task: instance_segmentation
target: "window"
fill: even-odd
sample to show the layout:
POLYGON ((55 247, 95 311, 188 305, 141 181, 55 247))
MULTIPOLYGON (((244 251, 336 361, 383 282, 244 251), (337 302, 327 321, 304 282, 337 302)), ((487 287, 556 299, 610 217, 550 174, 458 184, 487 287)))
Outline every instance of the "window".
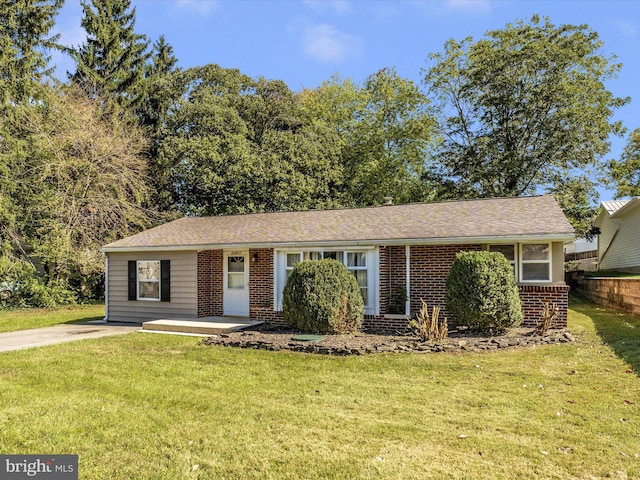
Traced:
POLYGON ((245 286, 245 256, 229 256, 227 259, 227 288, 234 290, 244 290, 245 286))
POLYGON ((543 244, 521 244, 520 261, 520 280, 523 282, 547 282, 551 281, 551 245, 547 243, 543 244))
POLYGON ((355 276, 363 297, 367 314, 374 314, 376 310, 376 289, 372 287, 377 284, 377 272, 375 268, 375 250, 373 248, 364 250, 319 250, 293 251, 278 251, 276 255, 276 280, 277 284, 274 301, 277 309, 281 310, 282 300, 282 294, 285 284, 296 264, 304 260, 334 259, 343 264, 355 276))
POLYGON ((502 253, 507 259, 512 266, 515 276, 516 272, 516 245, 495 244, 488 247, 489 251, 502 253))
POLYGON ((170 302, 170 260, 128 260, 128 300, 157 301, 170 302))
POLYGON ((347 261, 346 265, 348 270, 355 276, 359 285, 365 304, 367 304, 368 296, 368 276, 366 262, 366 252, 347 252, 347 261))
POLYGON ((302 254, 299 252, 294 253, 286 253, 286 264, 285 268, 286 274, 286 279, 287 281, 292 272, 295 265, 300 262, 302 258, 302 254))
POLYGON ((160 261, 137 261, 137 300, 160 300, 160 261))

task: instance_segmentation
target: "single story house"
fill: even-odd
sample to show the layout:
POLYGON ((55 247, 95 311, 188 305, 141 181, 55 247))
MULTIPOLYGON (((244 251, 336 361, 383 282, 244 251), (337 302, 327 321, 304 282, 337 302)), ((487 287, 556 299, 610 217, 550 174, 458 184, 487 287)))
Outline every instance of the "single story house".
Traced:
POLYGON ((542 196, 377 206, 362 208, 267 213, 211 217, 185 217, 106 245, 101 249, 106 257, 106 311, 108 321, 137 322, 161 318, 188 319, 216 316, 232 316, 282 323, 282 294, 286 279, 296 263, 305 259, 333 258, 342 262, 357 277, 366 305, 364 328, 391 331, 407 327, 404 315, 390 315, 392 297, 400 288, 406 292, 405 314, 416 314, 422 298, 430 305, 445 307, 445 280, 455 255, 464 250, 495 250, 503 253, 512 264, 523 304, 526 324, 533 325, 539 318, 543 302, 553 302, 561 308, 559 320, 566 324, 569 287, 564 283, 563 244, 574 237, 573 229, 553 197, 542 196))
POLYGON ((594 225, 600 229, 598 237, 598 270, 612 270, 634 272, 640 272, 640 198, 636 197, 629 200, 619 200, 602 202, 599 214, 594 225))

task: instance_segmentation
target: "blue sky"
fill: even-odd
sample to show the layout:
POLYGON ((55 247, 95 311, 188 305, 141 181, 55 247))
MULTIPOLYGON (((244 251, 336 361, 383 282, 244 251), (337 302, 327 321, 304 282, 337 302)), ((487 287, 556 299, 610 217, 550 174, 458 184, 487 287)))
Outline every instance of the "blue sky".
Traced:
MULTIPOLYGON (((444 43, 448 38, 461 39, 469 35, 479 40, 487 30, 497 29, 521 19, 528 20, 534 13, 549 17, 553 24, 588 24, 604 40, 603 54, 617 56, 623 67, 619 78, 608 82, 608 88, 617 96, 632 97, 631 103, 619 110, 615 116, 631 130, 640 126, 640 9, 640 1, 540 1, 444 0, 423 1, 305 0, 292 1, 194 0, 132 0, 136 10, 136 30, 154 41, 163 33, 173 48, 182 68, 213 63, 229 68, 237 68, 249 76, 284 80, 293 91, 316 87, 336 73, 359 82, 384 67, 395 67, 401 76, 420 82, 422 69, 428 66, 428 53, 442 51, 444 43)), ((57 20, 56 33, 60 33, 62 43, 77 46, 83 42, 85 36, 80 24, 82 13, 79 0, 67 0, 57 20)), ((69 60, 57 54, 54 59, 60 77, 74 66, 69 60)), ((625 139, 613 139, 610 158, 617 158, 625 144, 625 139)), ((601 191, 602 200, 610 199, 611 192, 601 191)))

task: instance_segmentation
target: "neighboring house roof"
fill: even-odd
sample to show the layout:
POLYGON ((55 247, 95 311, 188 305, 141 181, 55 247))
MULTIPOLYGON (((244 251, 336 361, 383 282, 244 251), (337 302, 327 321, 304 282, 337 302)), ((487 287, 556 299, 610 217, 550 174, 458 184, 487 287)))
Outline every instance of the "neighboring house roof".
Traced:
POLYGON ((103 246, 103 251, 127 251, 151 249, 200 249, 214 247, 246 247, 309 245, 401 244, 406 243, 472 243, 499 239, 505 241, 533 240, 564 241, 573 238, 574 230, 553 197, 545 196, 423 203, 330 210, 317 210, 208 217, 185 217, 103 246))
POLYGON ((619 200, 605 201, 601 202, 601 208, 594 224, 600 228, 605 217, 614 218, 618 218, 624 215, 638 206, 640 206, 640 197, 634 197, 628 200, 619 200))

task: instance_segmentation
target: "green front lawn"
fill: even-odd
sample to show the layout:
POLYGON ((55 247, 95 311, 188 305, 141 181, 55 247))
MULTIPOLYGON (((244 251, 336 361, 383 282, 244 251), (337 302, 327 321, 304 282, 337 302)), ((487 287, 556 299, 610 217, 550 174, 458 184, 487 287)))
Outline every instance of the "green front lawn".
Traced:
POLYGON ((179 479, 186 478, 223 479, 373 478, 422 479, 639 478, 640 474, 640 381, 637 375, 639 318, 605 312, 579 300, 570 314, 570 325, 580 343, 482 354, 389 354, 344 358, 284 352, 253 351, 201 346, 195 338, 140 333, 0 354, 0 443, 3 453, 78 453, 81 479, 179 479))
POLYGON ((83 305, 67 307, 34 309, 0 310, 0 333, 34 328, 45 327, 66 323, 82 322, 101 319, 104 318, 105 312, 104 304, 96 305, 83 305))

